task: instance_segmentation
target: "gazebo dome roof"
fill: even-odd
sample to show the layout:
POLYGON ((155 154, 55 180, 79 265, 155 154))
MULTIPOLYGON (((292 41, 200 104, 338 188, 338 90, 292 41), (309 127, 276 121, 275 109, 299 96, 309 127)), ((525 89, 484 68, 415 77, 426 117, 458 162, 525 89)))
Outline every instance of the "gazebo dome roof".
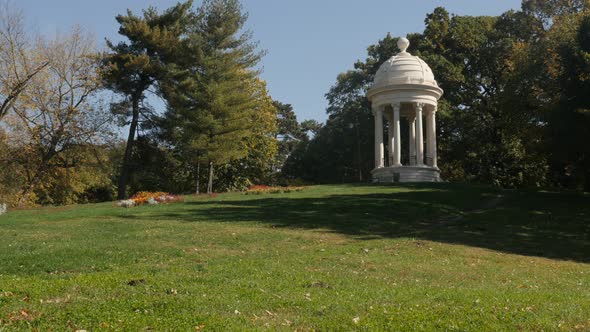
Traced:
POLYGON ((375 90, 381 88, 394 85, 398 85, 413 84, 424 85, 432 87, 438 87, 432 71, 428 64, 418 57, 412 55, 406 51, 409 45, 408 39, 404 38, 400 38, 398 42, 398 46, 401 52, 389 59, 380 66, 374 78, 374 84, 371 90, 375 90))

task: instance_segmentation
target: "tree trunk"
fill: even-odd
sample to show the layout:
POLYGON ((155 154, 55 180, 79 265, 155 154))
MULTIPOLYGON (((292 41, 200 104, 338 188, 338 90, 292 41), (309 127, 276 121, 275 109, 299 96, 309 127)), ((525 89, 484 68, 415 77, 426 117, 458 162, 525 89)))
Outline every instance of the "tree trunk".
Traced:
POLYGON ((196 180, 196 195, 199 195, 200 193, 200 163, 201 162, 197 163, 196 180))
MULTIPOLYGON (((587 171, 585 175, 584 188, 583 190, 586 192, 590 192, 590 171, 587 171)), ((590 168, 585 168, 588 170, 590 170, 590 168)))
POLYGON ((212 187, 213 189, 213 176, 214 172, 213 167, 213 163, 211 160, 209 163, 209 170, 208 183, 207 192, 208 194, 212 194, 213 192, 212 187))
POLYGON ((357 155, 357 164, 359 175, 359 182, 363 182, 362 170, 361 161, 361 147, 359 129, 359 127, 358 118, 355 127, 356 127, 357 155))
POLYGON ((121 200, 126 198, 126 193, 127 183, 129 175, 129 171, 131 160, 133 147, 139 119, 139 99, 135 98, 132 102, 132 118, 129 131, 125 153, 121 168, 118 184, 118 192, 117 199, 121 200))

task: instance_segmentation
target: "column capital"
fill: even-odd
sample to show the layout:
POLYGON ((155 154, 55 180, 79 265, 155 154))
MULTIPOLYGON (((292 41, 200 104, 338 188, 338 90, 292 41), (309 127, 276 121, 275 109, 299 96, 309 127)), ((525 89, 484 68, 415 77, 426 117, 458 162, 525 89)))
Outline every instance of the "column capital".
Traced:
POLYGON ((382 110, 383 117, 388 121, 388 122, 393 121, 393 112, 389 112, 385 110, 382 110))
POLYGON ((371 106, 372 112, 372 113, 374 116, 379 112, 383 113, 383 107, 377 105, 373 105, 371 106))
POLYGON ((427 104, 431 106, 433 106, 425 109, 424 108, 424 112, 428 115, 429 115, 433 114, 437 112, 437 108, 438 108, 436 104, 435 105, 427 104))
POLYGON ((398 109, 398 111, 401 107, 401 103, 397 102, 399 103, 392 103, 391 105, 394 109, 398 109))
POLYGON ((416 105, 417 108, 421 110, 423 110, 423 109, 425 105, 425 103, 423 103, 417 102, 416 105))

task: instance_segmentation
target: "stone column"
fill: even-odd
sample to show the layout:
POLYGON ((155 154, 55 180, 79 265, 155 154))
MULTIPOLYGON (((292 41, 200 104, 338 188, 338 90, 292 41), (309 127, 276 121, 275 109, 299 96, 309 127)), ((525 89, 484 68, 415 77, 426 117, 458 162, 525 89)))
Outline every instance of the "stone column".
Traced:
POLYGON ((432 111, 428 110, 426 110, 426 115, 425 113, 426 119, 426 165, 428 166, 432 166, 432 149, 433 145, 432 138, 432 130, 431 132, 432 126, 432 111))
POLYGON ((417 160, 416 165, 421 167, 424 163, 424 155, 423 132, 422 119, 423 103, 417 103, 416 106, 416 150, 417 160))
POLYGON ((437 106, 434 106, 434 108, 430 114, 431 114, 430 119, 431 117, 430 124, 429 129, 428 129, 430 133, 430 141, 431 151, 430 156, 432 161, 431 162, 431 166, 435 168, 439 168, 437 166, 437 152, 436 129, 436 118, 437 106))
POLYGON ((389 139, 388 143, 389 145, 388 164, 390 167, 393 163, 393 149, 394 145, 393 124, 393 111, 391 112, 386 112, 384 113, 389 125, 388 130, 389 139))
POLYGON ((384 153, 383 134, 383 113, 381 107, 373 107, 373 112, 375 120, 375 168, 382 168, 383 166, 384 153))
POLYGON ((393 159, 393 166, 401 166, 401 155, 400 132, 400 105, 401 104, 397 103, 392 105, 393 109, 393 129, 394 143, 393 154, 394 152, 393 159))
POLYGON ((411 165, 415 165, 416 163, 416 119, 415 115, 409 115, 408 119, 409 129, 409 164, 411 165))

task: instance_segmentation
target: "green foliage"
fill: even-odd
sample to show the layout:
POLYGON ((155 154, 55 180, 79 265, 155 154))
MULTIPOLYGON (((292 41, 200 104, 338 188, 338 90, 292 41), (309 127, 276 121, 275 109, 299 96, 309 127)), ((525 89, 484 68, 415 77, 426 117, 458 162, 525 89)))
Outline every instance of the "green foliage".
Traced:
POLYGON ((31 182, 27 177, 39 162, 34 154, 24 152, 22 146, 13 146, 4 142, 0 138, 0 164, 4 167, 0 167, 0 201, 4 202, 11 206, 50 205, 62 205, 79 203, 100 202, 113 199, 113 192, 111 175, 114 170, 109 164, 109 150, 104 146, 77 146, 66 151, 46 165, 43 177, 24 198, 22 188, 26 188, 31 182))
MULTIPOLYGON (((291 105, 278 102, 274 102, 277 111, 278 132, 277 130, 278 148, 277 158, 275 162, 274 171, 280 171, 275 175, 279 177, 274 180, 281 181, 291 180, 302 175, 303 171, 294 171, 292 168, 296 161, 292 158, 297 158, 297 154, 301 154, 302 149, 306 149, 310 139, 310 134, 314 137, 318 135, 321 130, 323 125, 314 120, 305 120, 299 123, 295 113, 291 105)), ((297 166, 303 167, 301 164, 297 166)))
POLYGON ((553 154, 552 164, 554 172, 564 184, 590 191, 590 149, 586 143, 590 138, 590 72, 590 11, 564 16, 556 19, 549 32, 547 43, 548 53, 545 58, 551 79, 544 82, 543 86, 547 93, 549 114, 548 119, 551 136, 551 150, 553 154))
MULTIPOLYGON (((329 118, 325 125, 319 129, 316 125, 314 138, 310 141, 301 143, 289 157, 284 166, 283 173, 287 178, 300 178, 304 180, 322 183, 360 181, 367 180, 372 169, 373 131, 374 126, 368 101, 363 95, 370 83, 370 78, 363 69, 352 70, 338 76, 336 85, 332 87, 326 96, 329 102, 328 112, 329 118)), ((374 53, 381 49, 386 49, 393 39, 388 36, 384 42, 369 48, 369 53, 374 53)), ((355 67, 371 67, 375 59, 369 59, 365 64, 357 63, 355 67)))
POLYGON ((195 63, 178 63, 177 68, 190 72, 179 85, 174 81, 165 81, 162 90, 170 106, 164 118, 164 134, 188 161, 193 164, 209 165, 209 175, 208 192, 212 191, 214 165, 223 165, 246 158, 262 160, 261 156, 268 158, 267 152, 274 156, 275 145, 269 139, 274 136, 273 124, 269 124, 269 119, 275 119, 276 115, 269 111, 272 107, 266 91, 266 85, 257 78, 257 72, 254 68, 263 54, 256 52, 256 45, 250 41, 250 34, 241 32, 247 17, 242 11, 241 5, 236 0, 213 0, 204 2, 195 14, 189 28, 191 32, 184 43, 185 53, 198 54, 199 61, 195 63), (258 152, 260 156, 253 157, 258 152))
POLYGON ((293 107, 289 104, 285 104, 275 101, 274 105, 277 110, 277 115, 278 129, 277 133, 278 145, 278 151, 276 163, 276 168, 281 170, 287 159, 293 152, 300 141, 306 138, 294 112, 293 107))
POLYGON ((366 106, 361 114, 352 108, 343 109, 340 114, 331 116, 311 141, 303 141, 296 148, 285 163, 282 174, 289 179, 298 178, 308 181, 331 183, 357 181, 369 178, 369 173, 372 168, 373 120, 370 112, 366 106))
MULTIPOLYGON (((418 54, 430 63, 445 94, 441 103, 441 112, 438 125, 439 133, 440 165, 447 163, 462 170, 449 174, 452 178, 462 173, 468 178, 507 187, 538 185, 546 184, 547 161, 543 150, 535 143, 541 138, 540 113, 539 102, 535 97, 532 85, 523 84, 528 80, 535 80, 540 70, 540 61, 532 61, 524 55, 530 50, 518 52, 522 48, 536 40, 541 30, 541 25, 520 12, 508 12, 499 17, 471 17, 432 15, 438 19, 427 19, 426 38, 424 44, 417 40, 418 54)), ((443 167, 443 178, 447 175, 443 167)))
POLYGON ((583 11, 584 10, 590 9, 590 3, 586 0, 522 0, 522 8, 523 12, 535 18, 547 26, 551 25, 553 23, 554 19, 560 16, 565 16, 583 11))
MULTIPOLYGON (((409 34, 410 52, 423 58, 431 67, 445 93, 439 103, 437 122, 439 164, 444 179, 478 181, 505 187, 542 186, 552 184, 588 187, 589 169, 587 145, 577 143, 588 140, 589 115, 588 65, 590 57, 584 48, 589 44, 588 27, 583 18, 587 16, 585 1, 523 1, 523 11, 509 11, 497 17, 451 15, 441 6, 426 16, 424 33, 409 34)), ((313 140, 297 148, 286 162, 284 172, 288 175, 318 182, 352 181, 351 172, 366 174, 357 178, 366 180, 372 167, 373 131, 369 104, 365 95, 379 66, 397 52, 397 39, 388 34, 376 44, 367 48, 368 59, 354 63, 354 69, 339 75, 335 84, 327 94, 329 119, 324 127, 313 140), (357 154, 362 160, 355 162, 357 154), (347 130, 347 126, 358 130, 347 130)))

